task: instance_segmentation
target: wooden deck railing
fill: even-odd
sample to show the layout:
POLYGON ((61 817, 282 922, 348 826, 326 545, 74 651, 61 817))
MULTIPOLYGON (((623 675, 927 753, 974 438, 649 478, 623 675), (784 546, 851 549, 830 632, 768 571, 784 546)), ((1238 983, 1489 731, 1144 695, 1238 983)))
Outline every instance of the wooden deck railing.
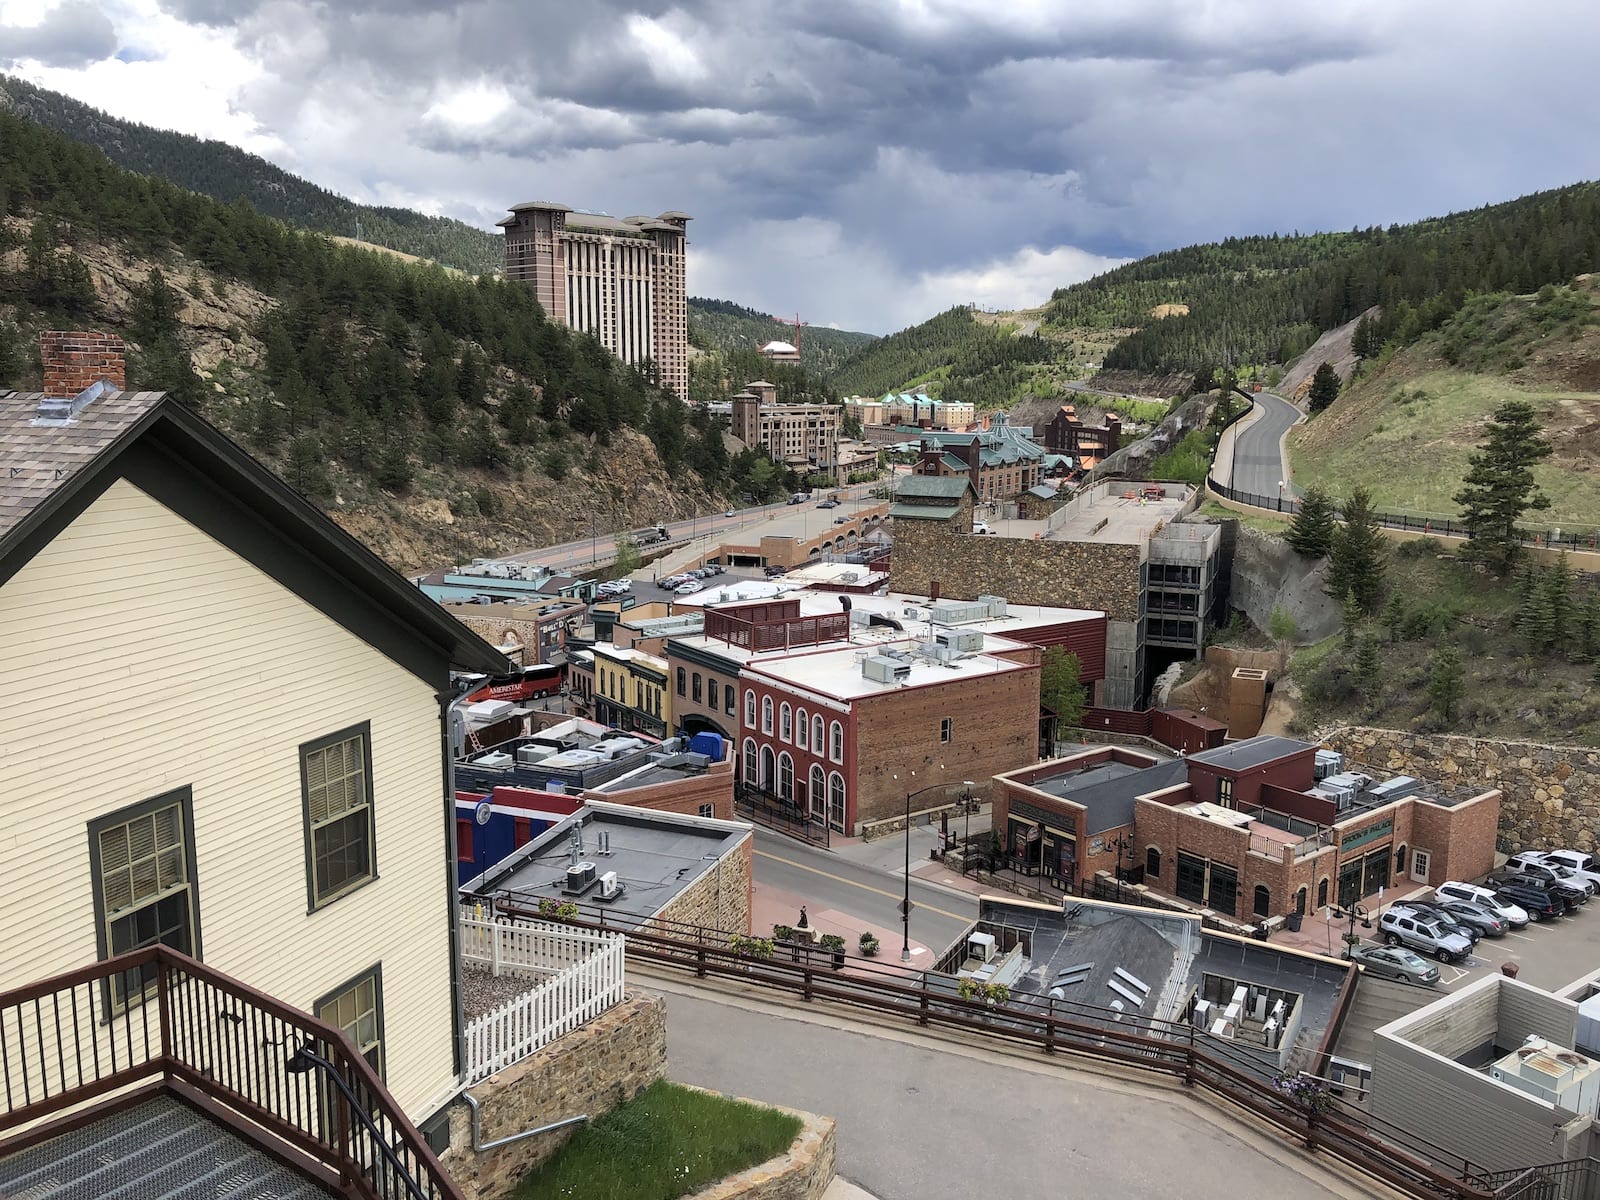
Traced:
POLYGON ((461 1200, 461 1193, 372 1069, 341 1030, 166 947, 157 945, 0 994, 0 1151, 69 1122, 43 1127, 40 1120, 66 1114, 77 1124, 93 1117, 93 1101, 141 1084, 169 1087, 213 1118, 256 1140, 270 1134, 274 1148, 326 1185, 365 1200, 461 1200))

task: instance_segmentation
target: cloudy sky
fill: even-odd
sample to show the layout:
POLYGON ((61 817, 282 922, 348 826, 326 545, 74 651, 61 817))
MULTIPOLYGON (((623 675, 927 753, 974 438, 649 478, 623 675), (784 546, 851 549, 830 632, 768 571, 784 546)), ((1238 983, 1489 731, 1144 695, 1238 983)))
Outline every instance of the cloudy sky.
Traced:
POLYGON ((1335 228, 1410 220, 1600 175, 1593 83, 1600 33, 1592 0, 786 0, 460 0, 0 0, 0 67, 128 118, 236 143, 320 184, 366 201, 413 206, 491 226, 512 202, 545 198, 619 215, 680 209, 693 214, 690 291, 844 327, 889 332, 958 302, 1019 307, 1130 256, 1231 234, 1335 228))

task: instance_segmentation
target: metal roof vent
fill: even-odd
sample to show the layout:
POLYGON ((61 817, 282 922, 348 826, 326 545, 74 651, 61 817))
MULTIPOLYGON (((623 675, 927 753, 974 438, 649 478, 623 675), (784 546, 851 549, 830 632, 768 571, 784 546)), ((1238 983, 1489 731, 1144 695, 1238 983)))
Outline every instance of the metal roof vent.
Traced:
POLYGON ((72 398, 45 397, 40 401, 34 425, 66 425, 79 415, 86 407, 111 387, 106 380, 99 380, 72 398))

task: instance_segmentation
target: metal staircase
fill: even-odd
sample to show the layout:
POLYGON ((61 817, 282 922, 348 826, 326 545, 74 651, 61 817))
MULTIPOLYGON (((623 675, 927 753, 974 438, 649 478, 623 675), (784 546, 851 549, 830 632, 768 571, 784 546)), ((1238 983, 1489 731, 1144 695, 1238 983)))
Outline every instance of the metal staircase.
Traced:
POLYGON ((158 1096, 0 1160, 0 1196, 8 1200, 320 1200, 335 1195, 265 1155, 188 1105, 170 1096, 158 1096))

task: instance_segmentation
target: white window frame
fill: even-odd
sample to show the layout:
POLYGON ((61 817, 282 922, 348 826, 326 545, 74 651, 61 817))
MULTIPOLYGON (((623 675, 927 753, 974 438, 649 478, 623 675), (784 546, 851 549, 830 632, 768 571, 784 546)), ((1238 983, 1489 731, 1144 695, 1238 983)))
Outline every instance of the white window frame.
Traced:
POLYGON ((761 702, 761 732, 766 735, 772 735, 774 726, 774 703, 771 696, 763 696, 761 702))
POLYGON ((941 719, 939 740, 941 744, 947 744, 951 742, 953 737, 953 719, 949 717, 945 717, 941 719))
POLYGON ((1413 881, 1426 883, 1431 865, 1431 851, 1411 847, 1410 852, 1410 860, 1409 864, 1410 877, 1413 881))
POLYGON ((786 743, 793 743, 793 710, 788 702, 782 702, 779 711, 779 738, 786 743))
POLYGON ((833 720, 830 725, 829 756, 830 760, 836 763, 843 762, 843 745, 844 741, 842 723, 833 720))
POLYGON ((756 728, 756 698, 753 690, 747 689, 745 693, 744 717, 746 727, 752 729, 756 728))

